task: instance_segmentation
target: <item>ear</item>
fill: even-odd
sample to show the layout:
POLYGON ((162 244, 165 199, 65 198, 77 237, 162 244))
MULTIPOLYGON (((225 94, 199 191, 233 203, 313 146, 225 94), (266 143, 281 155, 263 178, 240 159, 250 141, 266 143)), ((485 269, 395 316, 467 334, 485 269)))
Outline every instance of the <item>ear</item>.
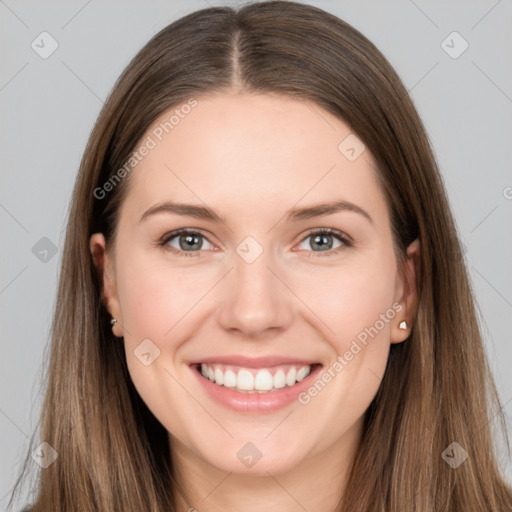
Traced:
POLYGON ((120 305, 117 295, 114 269, 113 262, 106 248, 106 242, 102 233, 94 233, 90 239, 90 249, 93 260, 101 285, 101 297, 102 301, 112 317, 118 319, 113 327, 113 331, 116 336, 122 337, 122 326, 123 324, 120 305))
POLYGON ((417 288, 420 269, 420 247, 419 240, 415 239, 409 246, 406 251, 406 260, 404 264, 404 268, 403 275, 398 276, 397 296, 395 299, 402 307, 393 320, 391 331, 391 343, 400 343, 408 338, 412 329, 412 324, 415 318, 417 308, 418 292, 417 288), (406 323, 406 328, 402 330, 399 326, 404 320, 406 323))

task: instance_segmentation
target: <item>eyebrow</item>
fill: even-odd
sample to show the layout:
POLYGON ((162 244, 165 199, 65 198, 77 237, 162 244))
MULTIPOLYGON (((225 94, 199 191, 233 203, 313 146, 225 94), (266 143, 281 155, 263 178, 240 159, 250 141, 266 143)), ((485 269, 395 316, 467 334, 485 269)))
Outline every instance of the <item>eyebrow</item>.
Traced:
MULTIPOLYGON (((328 203, 322 203, 300 208, 292 208, 286 212, 286 219, 289 221, 295 221, 313 218, 343 211, 348 211, 360 214, 373 224, 373 220, 369 214, 363 209, 355 204, 344 200, 328 203)), ((205 206, 195 205, 168 201, 153 206, 143 213, 138 222, 141 222, 150 216, 161 213, 166 213, 190 217, 217 222, 225 223, 226 219, 218 214, 212 209, 205 206)))
POLYGON ((313 218, 320 216, 336 213, 342 211, 348 211, 357 213, 366 218, 369 222, 373 224, 373 220, 367 211, 355 204, 347 201, 341 200, 331 203, 323 203, 301 208, 293 208, 287 212, 287 220, 299 220, 313 218))

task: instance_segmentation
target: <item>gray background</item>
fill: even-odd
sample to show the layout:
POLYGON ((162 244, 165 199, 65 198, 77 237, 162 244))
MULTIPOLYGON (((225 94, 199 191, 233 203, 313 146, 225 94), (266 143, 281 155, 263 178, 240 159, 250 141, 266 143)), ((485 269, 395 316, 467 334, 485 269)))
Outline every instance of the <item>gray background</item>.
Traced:
MULTIPOLYGON (((37 421, 41 400, 39 384, 54 303, 68 204, 79 162, 92 126, 113 83, 132 57, 152 35, 168 23, 197 9, 226 3, 202 0, 174 1, 126 1, 84 0, 54 1, 0 0, 0 156, 1 160, 0 213, 2 263, 0 273, 1 348, 0 363, 0 509, 4 510, 8 493, 37 421), (30 46, 43 30, 49 32, 60 46, 51 56, 44 60, 30 46), (41 252, 54 244, 56 254, 41 252)), ((488 351, 506 415, 512 411, 512 377, 508 369, 512 353, 510 322, 512 310, 512 170, 512 1, 341 0, 309 2, 345 19, 373 41, 396 68, 410 92, 429 133, 443 175, 459 229, 479 307, 488 351), (456 59, 445 51, 447 43, 456 54, 462 47, 461 39, 446 38, 456 30, 470 46, 456 59)), ((504 457, 502 461, 510 481, 512 473, 510 462, 504 457)))

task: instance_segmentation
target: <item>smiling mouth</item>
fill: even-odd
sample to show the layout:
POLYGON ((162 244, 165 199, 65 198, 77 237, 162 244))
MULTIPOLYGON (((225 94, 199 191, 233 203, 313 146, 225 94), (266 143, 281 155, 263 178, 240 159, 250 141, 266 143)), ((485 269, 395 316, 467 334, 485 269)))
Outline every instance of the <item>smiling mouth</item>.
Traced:
POLYGON ((302 365, 292 364, 286 364, 271 368, 247 368, 229 365, 200 363, 195 365, 195 368, 202 377, 221 387, 224 387, 236 392, 252 394, 259 393, 257 394, 276 392, 284 388, 292 387, 304 379, 317 367, 321 366, 321 364, 302 365))

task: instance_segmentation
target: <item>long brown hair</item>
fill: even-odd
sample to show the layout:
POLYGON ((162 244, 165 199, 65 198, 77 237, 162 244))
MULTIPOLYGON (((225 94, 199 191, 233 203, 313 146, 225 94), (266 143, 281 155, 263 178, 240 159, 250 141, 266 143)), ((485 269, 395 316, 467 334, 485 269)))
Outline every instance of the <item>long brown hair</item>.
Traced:
MULTIPOLYGON (((102 197, 94 193, 121 169, 153 121, 168 109, 205 93, 229 91, 276 93, 314 102, 347 123, 374 156, 390 212, 397 262, 403 262, 405 248, 418 237, 421 248, 418 307, 410 339, 392 346, 386 371, 378 393, 366 413, 363 438, 338 510, 392 512, 474 511, 512 511, 512 496, 498 469, 489 419, 501 414, 497 392, 487 364, 472 293, 454 221, 426 132, 407 92, 393 68, 371 42, 347 23, 317 8, 292 2, 273 1, 251 4, 237 10, 226 7, 207 8, 181 18, 155 35, 131 62, 116 83, 96 123, 83 156, 72 199, 62 260, 39 437, 57 450, 58 460, 38 474, 32 512, 106 511, 159 512, 174 510, 176 487, 166 431, 147 408, 131 383, 121 343, 113 336, 89 248, 90 234, 103 231, 109 245, 114 240, 118 213, 130 179, 130 173, 102 197), (454 470, 441 454, 455 441, 468 452, 468 459, 454 470)), ((16 489, 31 462, 28 455, 16 489)))

